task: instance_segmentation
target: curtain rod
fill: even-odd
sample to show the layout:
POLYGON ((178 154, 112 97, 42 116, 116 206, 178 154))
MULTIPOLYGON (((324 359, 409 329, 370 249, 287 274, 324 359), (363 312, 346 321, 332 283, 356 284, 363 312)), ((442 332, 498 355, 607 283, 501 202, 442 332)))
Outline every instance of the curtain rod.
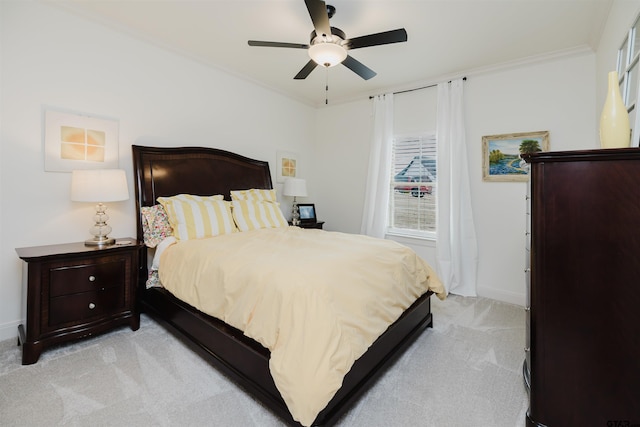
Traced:
MULTIPOLYGON (((399 91, 391 93, 395 95, 399 94, 425 89, 435 87, 438 85, 436 84, 433 84, 425 86, 404 90, 399 91)), ((467 77, 463 77, 462 80, 465 81, 467 80, 467 77)), ((375 97, 373 96, 369 96, 369 99, 373 99, 375 97)), ((451 80, 447 82, 451 84, 451 80)))

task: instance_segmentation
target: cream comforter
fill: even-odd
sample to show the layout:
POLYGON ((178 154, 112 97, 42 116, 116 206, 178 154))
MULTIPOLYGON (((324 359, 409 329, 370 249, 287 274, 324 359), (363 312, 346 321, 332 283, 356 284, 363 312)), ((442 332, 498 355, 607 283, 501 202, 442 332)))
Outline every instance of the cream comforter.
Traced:
POLYGON ((288 227, 229 234, 206 239, 185 241, 170 246, 161 256, 159 274, 162 285, 183 301, 237 328, 270 350, 270 370, 275 383, 294 418, 304 425, 310 425, 335 394, 352 365, 385 330, 421 295, 430 289, 444 299, 444 290, 434 271, 410 249, 395 242, 358 235, 288 227))

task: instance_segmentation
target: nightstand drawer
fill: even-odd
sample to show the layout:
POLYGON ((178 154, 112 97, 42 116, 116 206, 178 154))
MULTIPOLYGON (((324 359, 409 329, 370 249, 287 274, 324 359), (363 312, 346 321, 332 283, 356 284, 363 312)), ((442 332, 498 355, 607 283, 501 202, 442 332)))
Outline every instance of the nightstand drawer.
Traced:
POLYGON ((125 259, 115 261, 62 267, 51 269, 50 274, 50 297, 52 298, 63 295, 75 294, 80 292, 97 290, 122 285, 125 280, 125 259))
POLYGON ((106 289, 61 296, 51 299, 49 307, 49 326, 53 326, 81 320, 114 312, 124 306, 124 289, 121 285, 117 287, 110 287, 106 289))

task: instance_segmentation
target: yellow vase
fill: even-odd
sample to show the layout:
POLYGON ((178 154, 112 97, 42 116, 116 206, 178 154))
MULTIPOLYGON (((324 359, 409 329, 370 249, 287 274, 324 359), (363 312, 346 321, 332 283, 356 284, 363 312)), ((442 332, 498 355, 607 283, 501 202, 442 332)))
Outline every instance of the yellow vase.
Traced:
POLYGON ((629 116, 626 107, 623 103, 619 88, 618 74, 615 70, 608 73, 608 88, 606 100, 603 108, 600 120, 600 140, 602 148, 620 148, 629 147, 631 139, 630 131, 629 116))

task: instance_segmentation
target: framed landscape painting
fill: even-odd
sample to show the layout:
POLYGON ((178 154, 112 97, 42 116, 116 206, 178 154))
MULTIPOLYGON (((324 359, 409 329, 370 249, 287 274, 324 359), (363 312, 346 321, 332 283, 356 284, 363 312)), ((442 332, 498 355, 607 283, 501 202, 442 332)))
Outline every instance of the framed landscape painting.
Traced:
POLYGON ((482 137, 483 149, 483 180, 503 182, 516 181, 528 181, 528 166, 521 157, 522 154, 544 151, 549 151, 549 131, 536 131, 538 132, 519 133, 485 136, 482 137))

